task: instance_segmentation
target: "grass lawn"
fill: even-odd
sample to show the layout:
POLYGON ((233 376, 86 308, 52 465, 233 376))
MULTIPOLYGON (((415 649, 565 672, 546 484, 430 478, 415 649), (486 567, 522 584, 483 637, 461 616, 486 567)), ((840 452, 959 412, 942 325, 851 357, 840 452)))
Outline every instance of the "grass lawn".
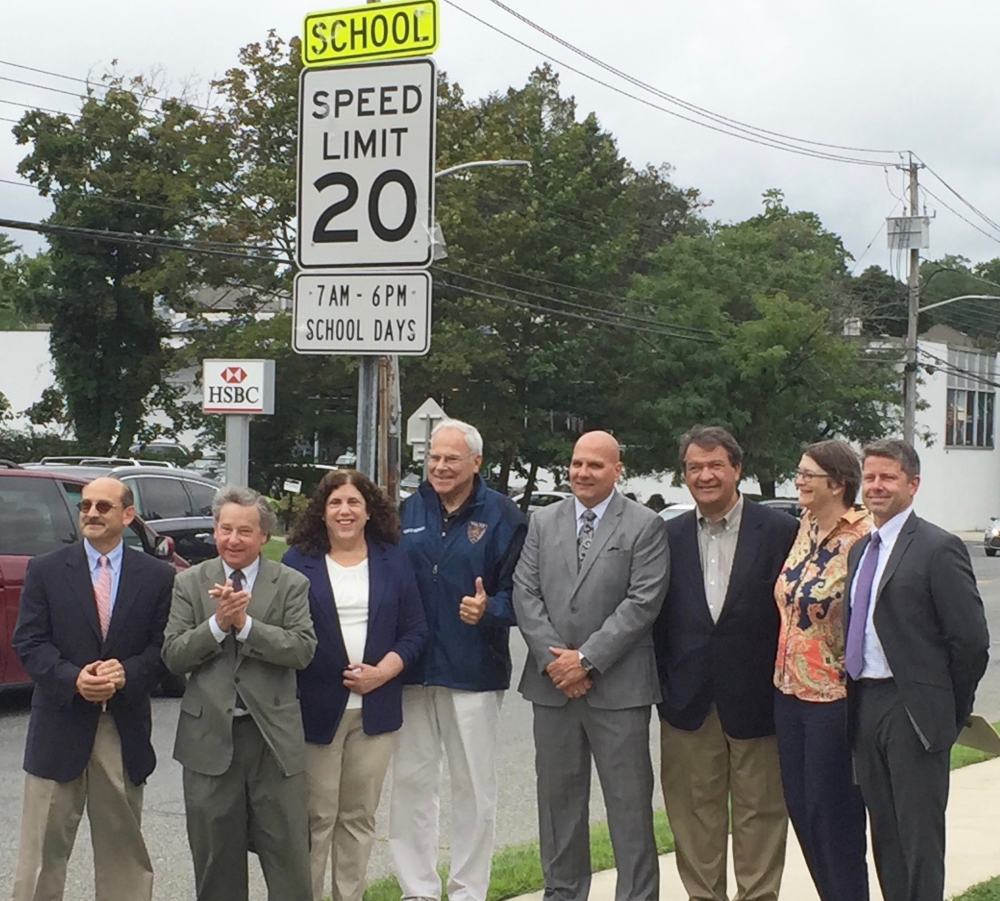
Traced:
POLYGON ((263 555, 268 558, 275 561, 279 561, 284 553, 287 549, 287 545, 285 541, 284 537, 273 537, 265 544, 262 550, 263 555))
MULTIPOLYGON (((498 849, 492 859, 490 884, 486 901, 497 901, 540 890, 542 886, 542 876, 539 857, 539 847, 537 841, 498 849)), ((593 823, 591 827, 591 864, 593 872, 613 868, 614 860, 606 823, 593 823)), ((365 890, 364 901, 400 901, 401 891, 395 877, 386 877, 370 884, 365 890)), ((657 809, 654 813, 654 831, 659 854, 668 853, 674 850, 673 838, 664 811, 657 809)), ((446 901, 445 880, 447 870, 442 866, 442 901, 446 901)))
POLYGON ((1000 875, 992 879, 972 887, 960 895, 954 897, 951 901, 1000 901, 1000 875))

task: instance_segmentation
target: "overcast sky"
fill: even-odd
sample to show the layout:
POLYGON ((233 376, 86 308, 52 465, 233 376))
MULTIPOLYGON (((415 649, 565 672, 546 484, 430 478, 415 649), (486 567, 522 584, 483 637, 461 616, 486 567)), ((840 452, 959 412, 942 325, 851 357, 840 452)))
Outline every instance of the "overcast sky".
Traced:
MULTIPOLYGON (((939 175, 988 216, 1000 222, 1000 103, 999 4, 994 0, 911 0, 901 3, 866 0, 603 0, 506 0, 518 12, 624 72, 688 102, 750 125, 813 141, 858 147, 916 151, 939 175)), ((888 156, 889 169, 827 161, 758 146, 693 125, 625 97, 558 66, 565 93, 575 95, 581 115, 594 111, 634 165, 671 163, 678 185, 697 187, 713 204, 710 217, 734 222, 760 212, 761 193, 774 186, 783 190, 790 208, 814 210, 864 266, 890 264, 883 231, 865 252, 902 191, 903 179, 888 156)), ((287 38, 299 32, 303 14, 326 6, 258 0, 45 0, 35 3, 10 0, 0 19, 0 59, 74 76, 100 75, 116 59, 121 72, 163 71, 172 87, 207 81, 234 65, 239 47, 263 38, 271 27, 287 38)), ((438 65, 473 98, 521 84, 542 58, 442 3, 438 65)), ((979 233, 931 197, 925 197, 932 222, 930 257, 956 253, 976 261, 1000 256, 1000 236, 928 173, 921 174, 929 189, 992 235, 979 233)), ((12 82, 11 78, 73 91, 72 82, 0 65, 0 116, 15 120, 24 109, 7 101, 73 111, 79 106, 74 97, 12 82)), ((558 59, 633 92, 642 93, 529 28, 487 0, 456 0, 463 8, 558 59)), ((0 217, 39 220, 49 208, 32 190, 0 182, 0 217)), ((0 122, 0 179, 16 179, 15 168, 26 149, 14 145, 9 122, 0 122)), ((36 249, 39 240, 22 232, 13 236, 27 248, 36 249)))

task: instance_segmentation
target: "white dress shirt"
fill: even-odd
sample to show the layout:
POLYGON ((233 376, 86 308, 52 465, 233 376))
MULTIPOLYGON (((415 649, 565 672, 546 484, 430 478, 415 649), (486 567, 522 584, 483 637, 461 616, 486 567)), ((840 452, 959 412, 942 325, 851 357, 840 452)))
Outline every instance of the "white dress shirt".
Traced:
MULTIPOLYGON (((865 679, 890 679, 893 675, 875 628, 873 619, 879 587, 887 564, 903 525, 912 513, 912 507, 907 507, 870 534, 878 533, 881 542, 878 551, 878 558, 871 591, 864 634, 863 666, 858 678, 865 679)), ((854 591, 864 560, 871 551, 870 541, 858 564, 851 590, 851 604, 853 608, 855 602, 854 591)))
POLYGON ((593 529, 596 534, 600 522, 616 492, 614 489, 606 498, 594 506, 589 508, 584 505, 578 498, 574 497, 575 510, 576 514, 576 533, 578 537, 584 523, 583 518, 584 512, 588 509, 592 510, 596 517, 593 525, 593 529))
MULTIPOLYGON (((258 557, 248 566, 242 569, 244 590, 251 594, 260 566, 260 558, 258 557)), ((219 626, 214 612, 208 622, 213 635, 220 644, 228 633, 223 630, 219 626)), ((235 634, 238 641, 245 642, 250 633, 253 622, 252 617, 247 613, 245 625, 235 634)), ((235 569, 223 561, 225 579, 230 580, 235 569)))

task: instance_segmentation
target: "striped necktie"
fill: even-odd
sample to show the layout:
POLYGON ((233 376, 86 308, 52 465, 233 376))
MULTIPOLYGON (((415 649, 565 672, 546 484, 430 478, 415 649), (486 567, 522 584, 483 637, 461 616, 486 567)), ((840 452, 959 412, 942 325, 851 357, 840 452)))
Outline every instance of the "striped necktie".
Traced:
POLYGON ((98 562, 99 566, 97 576, 93 583, 93 587, 102 637, 106 638, 110 624, 112 612, 111 597, 111 569, 107 555, 100 555, 98 562))

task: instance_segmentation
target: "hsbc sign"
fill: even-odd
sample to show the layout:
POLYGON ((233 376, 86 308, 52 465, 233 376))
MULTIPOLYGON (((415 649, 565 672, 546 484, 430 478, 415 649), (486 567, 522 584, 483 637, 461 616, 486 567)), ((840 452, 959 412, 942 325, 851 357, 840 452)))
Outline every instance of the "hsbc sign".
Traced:
POLYGON ((273 360, 204 360, 203 365, 203 411, 210 413, 233 414, 258 414, 269 415, 274 413, 274 380, 275 364, 273 360))

